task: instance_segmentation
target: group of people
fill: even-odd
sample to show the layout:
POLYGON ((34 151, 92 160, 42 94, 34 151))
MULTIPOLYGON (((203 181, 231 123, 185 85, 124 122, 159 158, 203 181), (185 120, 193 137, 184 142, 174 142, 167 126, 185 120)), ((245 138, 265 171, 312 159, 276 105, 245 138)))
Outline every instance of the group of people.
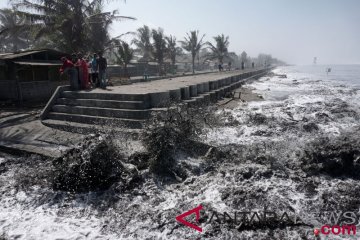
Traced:
POLYGON ((89 89, 92 87, 100 87, 105 89, 107 84, 106 79, 107 60, 103 57, 101 53, 99 55, 95 54, 91 57, 84 58, 82 54, 78 53, 79 54, 72 54, 70 59, 66 57, 62 57, 61 60, 64 63, 60 69, 60 73, 61 75, 65 74, 69 75, 70 85, 73 90, 84 90, 89 89))
MULTIPOLYGON (((218 65, 219 72, 225 71, 224 70, 224 68, 222 63, 220 62, 218 65)), ((227 70, 230 71, 231 70, 231 66, 232 64, 230 61, 227 66, 227 70)))

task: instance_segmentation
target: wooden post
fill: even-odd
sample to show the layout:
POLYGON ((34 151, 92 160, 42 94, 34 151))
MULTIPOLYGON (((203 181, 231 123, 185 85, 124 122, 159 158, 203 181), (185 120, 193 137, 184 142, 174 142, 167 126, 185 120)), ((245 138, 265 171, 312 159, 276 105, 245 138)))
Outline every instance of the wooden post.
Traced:
POLYGON ((17 91, 19 103, 22 105, 23 101, 22 91, 21 84, 19 79, 18 72, 16 64, 13 63, 13 69, 12 74, 14 78, 15 76, 15 79, 17 91))
POLYGON ((36 81, 35 78, 35 73, 33 68, 31 65, 32 77, 32 81, 36 81))

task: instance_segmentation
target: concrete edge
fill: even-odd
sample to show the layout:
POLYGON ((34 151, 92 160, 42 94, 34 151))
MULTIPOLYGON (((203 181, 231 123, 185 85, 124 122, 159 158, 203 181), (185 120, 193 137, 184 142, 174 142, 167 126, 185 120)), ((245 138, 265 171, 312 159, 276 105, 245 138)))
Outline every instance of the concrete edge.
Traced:
POLYGON ((210 98, 210 93, 215 91, 218 99, 224 96, 225 94, 242 85, 243 83, 252 78, 257 78, 262 76, 266 74, 274 68, 266 68, 264 69, 260 69, 253 72, 242 73, 235 76, 228 77, 201 83, 193 84, 177 89, 167 91, 151 93, 148 94, 150 98, 150 109, 155 108, 163 108, 168 106, 173 102, 177 102, 186 100, 188 101, 193 100, 197 101, 199 99, 203 98, 203 95, 209 93, 209 100, 210 98))
POLYGON ((239 87, 247 81, 254 78, 259 78, 265 75, 274 68, 265 68, 253 72, 243 73, 235 76, 209 81, 207 82, 189 85, 181 88, 162 92, 154 93, 150 93, 150 109, 157 108, 164 108, 170 105, 168 104, 184 101, 188 104, 200 102, 208 103, 206 102, 216 101, 220 99, 226 95, 226 93, 230 92, 239 87))
POLYGON ((40 115, 40 120, 45 120, 48 115, 48 114, 51 110, 52 107, 63 91, 71 90, 69 85, 64 85, 66 86, 58 86, 57 88, 47 103, 45 107, 42 111, 40 115))
POLYGON ((24 143, 4 142, 0 142, 0 151, 9 153, 17 155, 33 155, 33 154, 42 156, 47 157, 55 158, 61 156, 61 150, 56 150, 52 149, 50 150, 46 150, 45 148, 34 145, 24 143))
MULTIPOLYGON (((216 70, 214 71, 210 71, 202 72, 186 74, 185 75, 181 74, 170 76, 171 75, 163 76, 157 76, 148 80, 138 79, 133 81, 132 82, 130 78, 130 84, 138 83, 143 82, 149 82, 159 80, 167 79, 171 79, 181 77, 195 76, 200 75, 212 73, 214 73, 219 72, 216 70)), ((239 71, 237 70, 232 70, 235 71, 239 71)), ((136 77, 135 75, 134 77, 136 77)))

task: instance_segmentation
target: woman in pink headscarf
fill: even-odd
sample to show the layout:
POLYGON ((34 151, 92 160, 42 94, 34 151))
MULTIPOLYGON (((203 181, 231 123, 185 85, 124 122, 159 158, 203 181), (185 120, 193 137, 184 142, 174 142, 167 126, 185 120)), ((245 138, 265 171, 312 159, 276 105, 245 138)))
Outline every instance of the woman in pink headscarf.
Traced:
POLYGON ((88 89, 89 87, 89 78, 88 63, 83 58, 82 54, 80 52, 78 55, 78 61, 76 65, 77 66, 79 67, 79 76, 81 84, 81 89, 88 89))

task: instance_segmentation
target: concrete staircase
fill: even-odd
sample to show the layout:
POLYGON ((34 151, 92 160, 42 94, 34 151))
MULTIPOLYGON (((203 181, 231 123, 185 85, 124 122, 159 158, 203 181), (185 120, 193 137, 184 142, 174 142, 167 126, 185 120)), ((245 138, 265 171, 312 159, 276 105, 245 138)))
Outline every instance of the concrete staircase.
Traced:
MULTIPOLYGON (((53 127, 58 127, 62 125, 65 129, 71 127, 72 123, 80 123, 85 126, 90 124, 89 128, 94 128, 93 125, 99 125, 105 128, 110 125, 115 126, 118 128, 133 128, 137 129, 142 127, 143 123, 149 118, 151 110, 149 109, 147 95, 143 94, 128 94, 124 95, 116 94, 106 94, 85 92, 62 91, 52 106, 51 110, 48 114, 46 120, 42 120, 44 124, 53 127)), ((75 124, 75 126, 79 126, 79 124, 75 124)))
POLYGON ((46 106, 41 116, 43 124, 51 127, 69 131, 86 132, 102 131, 105 129, 127 129, 131 133, 132 129, 141 129, 154 111, 164 110, 168 103, 174 101, 183 103, 191 107, 217 101, 223 97, 228 92, 240 87, 248 79, 264 75, 270 69, 264 69, 219 79, 199 83, 192 85, 166 91, 162 92, 139 94, 126 94, 84 91, 78 92, 70 91, 68 86, 63 86, 58 88, 46 106))

